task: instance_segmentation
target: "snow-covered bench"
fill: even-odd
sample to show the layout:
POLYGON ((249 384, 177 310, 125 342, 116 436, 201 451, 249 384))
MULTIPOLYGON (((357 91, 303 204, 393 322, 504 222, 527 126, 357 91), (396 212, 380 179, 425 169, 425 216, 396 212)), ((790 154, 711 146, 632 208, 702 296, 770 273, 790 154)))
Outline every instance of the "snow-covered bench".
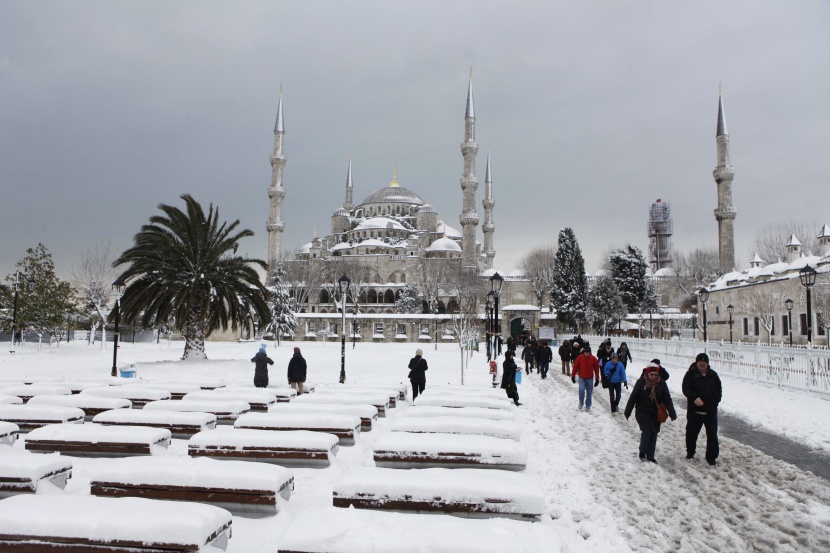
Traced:
POLYGON ((490 419, 467 417, 444 416, 440 417, 404 417, 395 418, 391 428, 392 432, 433 433, 440 433, 487 436, 518 441, 520 437, 520 429, 515 421, 499 421, 490 419))
POLYGON ((453 469, 435 468, 408 470, 362 467, 346 470, 333 485, 333 506, 338 507, 365 509, 382 509, 404 511, 433 512, 474 516, 499 516, 529 520, 538 520, 544 512, 545 505, 544 496, 536 483, 523 474, 505 471, 493 471, 478 469, 453 469))
POLYGON ((298 403, 323 404, 371 405, 377 409, 379 417, 386 417, 386 410, 389 406, 389 397, 382 393, 351 393, 344 391, 337 393, 328 393, 324 394, 319 392, 312 394, 304 394, 297 397, 293 402, 298 403))
POLYGON ((100 397, 119 398, 127 399, 131 401, 134 408, 141 408, 147 403, 153 401, 158 401, 171 399, 171 392, 145 385, 127 385, 125 386, 113 386, 84 389, 79 395, 92 395, 100 397))
POLYGON ((433 467, 452 468, 458 467, 477 468, 490 468, 510 470, 525 470, 527 462, 527 449, 517 441, 481 436, 470 436, 451 434, 421 434, 402 432, 388 432, 377 439, 374 445, 374 459, 377 467, 394 468, 429 468, 433 467))
POLYGON ((75 424, 84 423, 84 412, 78 408, 43 405, 0 405, 0 421, 10 422, 18 425, 20 432, 28 432, 47 425, 64 423, 75 424))
POLYGON ((216 426, 216 416, 208 413, 192 412, 158 411, 141 409, 143 410, 116 410, 102 412, 93 418, 93 423, 114 426, 137 426, 168 429, 171 433, 172 437, 188 439, 192 435, 205 430, 213 430, 216 426))
POLYGON ((551 526, 506 519, 475 520, 443 515, 428 516, 416 514, 327 507, 307 510, 295 517, 280 538, 278 553, 360 553, 370 551, 387 551, 445 553, 537 552, 554 553, 562 550, 562 541, 551 526))
MULTIPOLYGON (((279 381, 272 379, 266 389, 270 392, 277 390, 290 391, 294 391, 296 396, 296 391, 285 383, 285 381, 279 381)), ((314 383, 307 381, 303 383, 303 393, 315 393, 318 388, 318 386, 314 383)))
POLYGON ((326 467, 330 465, 330 457, 334 457, 338 449, 338 438, 332 434, 304 431, 276 431, 249 429, 233 429, 222 427, 215 430, 198 433, 191 438, 188 444, 188 454, 193 457, 210 457, 221 459, 267 462, 287 466, 303 466, 326 467))
POLYGON ((516 415, 514 410, 491 409, 479 407, 468 407, 462 408, 435 406, 416 406, 409 407, 402 415, 404 417, 443 417, 447 416, 460 417, 483 418, 494 420, 516 420, 516 415))
POLYGON ((210 391, 201 391, 188 393, 182 399, 182 401, 243 401, 248 403, 252 412, 261 412, 266 413, 269 406, 273 405, 277 400, 275 394, 261 389, 231 389, 222 388, 210 391))
POLYGON ((91 421, 94 416, 105 411, 120 409, 131 409, 132 403, 130 400, 121 398, 112 398, 89 395, 74 394, 72 395, 41 395, 35 396, 29 400, 28 405, 48 405, 79 408, 84 412, 86 421, 91 421))
POLYGON ((318 413, 323 414, 327 413, 357 416, 361 419, 361 432, 372 431, 373 422, 377 420, 378 414, 378 410, 374 406, 368 405, 358 405, 311 403, 301 403, 294 401, 289 403, 278 403, 269 409, 269 413, 318 413))
POLYGON ((294 484, 293 472, 283 467, 261 463, 238 461, 219 461, 207 458, 165 457, 138 457, 112 460, 96 469, 91 480, 91 494, 96 496, 129 497, 206 503, 229 510, 233 515, 252 516, 268 516, 276 514, 279 510, 277 495, 289 500, 294 484))
POLYGON ((250 411, 250 407, 247 402, 230 400, 221 401, 217 400, 213 401, 177 400, 154 401, 147 403, 142 410, 174 411, 181 412, 196 412, 213 414, 217 420, 217 424, 224 425, 233 425, 236 419, 243 414, 250 411))
POLYGON ((36 493, 41 483, 47 482, 63 489, 71 475, 72 463, 68 458, 57 455, 36 455, 26 451, 3 447, 0 451, 0 499, 23 493, 36 493))
POLYGON ((148 385, 157 388, 169 391, 173 400, 180 400, 188 393, 199 391, 202 389, 199 384, 190 382, 168 381, 157 381, 153 380, 148 382, 148 385))
POLYGON ((346 385, 335 384, 318 389, 318 393, 325 394, 385 394, 388 398, 388 403, 390 408, 396 408, 398 399, 400 399, 401 391, 400 386, 368 386, 346 385))
POLYGON ((510 411, 515 409, 513 404, 506 396, 501 398, 496 398, 477 396, 469 396, 454 394, 438 394, 440 393, 426 394, 419 395, 412 403, 417 406, 439 406, 456 408, 469 407, 476 407, 492 409, 500 409, 510 411))
POLYGON ((13 385, 0 387, 0 393, 8 395, 16 396, 22 399, 25 404, 31 397, 38 395, 69 395, 72 393, 70 389, 62 386, 46 384, 33 384, 29 385, 13 385))
POLYGON ((87 380, 80 379, 78 380, 65 380, 41 381, 35 382, 39 384, 64 387, 69 389, 72 394, 77 394, 86 389, 98 387, 109 384, 106 379, 87 380))
POLYGON ((157 455, 163 453, 170 444, 171 434, 169 430, 134 426, 111 427, 94 424, 69 425, 68 424, 45 426, 31 431, 25 438, 25 449, 35 452, 56 452, 76 456, 103 457, 121 457, 135 455, 157 455))
POLYGON ((140 498, 114 498, 68 495, 47 496, 43 495, 20 495, 0 501, 0 551, 11 553, 101 553, 105 552, 142 553, 192 552, 205 553, 226 550, 231 528, 232 516, 228 511, 214 506, 194 503, 160 501, 140 498))
POLYGON ((497 399, 503 399, 505 396, 505 390, 472 386, 448 385, 430 385, 422 394, 450 394, 468 396, 491 397, 497 399))
POLYGON ((234 427, 240 429, 278 430, 284 431, 303 430, 333 434, 338 437, 340 446, 354 445, 356 437, 360 430, 361 419, 355 415, 298 413, 284 413, 270 412, 268 413, 249 413, 242 416, 235 422, 234 427))
POLYGON ((0 445, 12 446, 17 439, 19 432, 19 427, 17 424, 8 422, 0 422, 0 445))
POLYGON ((0 404, 22 404, 23 400, 19 397, 12 395, 0 393, 0 404))

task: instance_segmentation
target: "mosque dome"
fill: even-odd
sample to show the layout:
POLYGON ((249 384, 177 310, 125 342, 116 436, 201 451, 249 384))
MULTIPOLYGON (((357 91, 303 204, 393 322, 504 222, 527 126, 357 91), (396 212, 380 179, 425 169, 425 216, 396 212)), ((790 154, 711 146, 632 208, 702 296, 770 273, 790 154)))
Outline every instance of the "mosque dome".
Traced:
POLYGON ((404 187, 400 186, 397 180, 397 171, 395 167, 392 180, 387 187, 377 190, 364 199, 361 205, 377 203, 402 203, 418 205, 424 205, 425 203, 418 195, 404 187))
POLYGON ((429 246, 425 250, 430 252, 441 251, 458 252, 462 252, 461 246, 455 241, 449 238, 443 237, 436 240, 429 246))
POLYGON ((406 230, 406 228, 397 221, 384 217, 372 217, 360 223, 354 230, 384 229, 401 230, 406 230))
POLYGON ((340 216, 344 216, 348 217, 349 213, 345 208, 341 206, 340 208, 335 211, 332 215, 332 217, 340 216))
POLYGON ((436 211, 431 205, 427 204, 423 204, 420 208, 418 212, 419 213, 436 213, 436 211))

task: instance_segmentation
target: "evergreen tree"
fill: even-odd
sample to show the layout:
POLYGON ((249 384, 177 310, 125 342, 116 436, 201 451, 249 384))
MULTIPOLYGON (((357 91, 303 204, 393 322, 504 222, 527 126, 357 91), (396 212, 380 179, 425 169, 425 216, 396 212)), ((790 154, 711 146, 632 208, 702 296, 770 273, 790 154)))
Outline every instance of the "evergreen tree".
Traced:
POLYGON ((589 294, 589 314, 595 327, 604 334, 607 334, 607 330, 608 324, 626 315, 626 310, 617 288, 612 278, 607 275, 597 278, 589 294))
POLYGON ((646 276, 648 265, 641 251, 630 244, 623 248, 612 250, 609 257, 609 263, 613 280, 629 313, 642 313, 647 306, 646 301, 649 296, 649 280, 646 276))
POLYGON ((279 260, 277 266, 271 275, 271 285, 268 289, 269 297, 267 302, 271 315, 271 320, 265 327, 264 332, 274 332, 275 341, 279 346, 282 335, 286 333, 295 334, 297 327, 297 322, 295 314, 298 310, 296 301, 291 294, 283 261, 279 260))
POLYGON ((555 258, 553 283, 551 290, 552 304, 557 313, 557 319, 567 324, 578 326, 585 318, 587 307, 587 287, 583 257, 574 233, 571 228, 564 228, 559 233, 557 250, 555 258))
POLYGON ((401 292, 400 296, 395 303, 395 309, 397 313, 410 314, 417 314, 422 313, 422 300, 420 299, 418 289, 408 283, 401 292))

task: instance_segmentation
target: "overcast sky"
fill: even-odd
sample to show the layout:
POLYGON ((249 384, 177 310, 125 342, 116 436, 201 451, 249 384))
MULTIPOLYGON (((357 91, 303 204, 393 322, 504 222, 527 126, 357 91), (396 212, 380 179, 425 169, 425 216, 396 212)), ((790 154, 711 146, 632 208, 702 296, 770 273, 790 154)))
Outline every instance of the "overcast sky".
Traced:
POLYGON ((619 1, 251 2, 37 2, 0 0, 0 275, 8 274, 27 249, 42 241, 54 255, 59 273, 66 276, 83 248, 109 240, 120 252, 161 203, 183 204, 178 197, 186 192, 257 233, 241 245, 243 253, 265 259, 273 125, 281 82, 284 87, 286 154, 283 248, 291 249, 329 231, 331 214, 343 202, 348 156, 352 153, 356 202, 389 183, 395 163, 399 182, 432 204, 450 225, 460 229, 462 155, 468 68, 473 67, 480 185, 476 202, 481 218, 486 151, 492 148, 496 268, 510 271, 533 246, 555 244, 559 228, 572 226, 582 247, 589 272, 598 269, 603 252, 630 242, 646 250, 647 209, 657 197, 671 203, 677 251, 717 245, 716 188, 713 178, 718 82, 722 82, 735 176, 733 187, 737 262, 746 267, 754 231, 767 223, 799 220, 829 223, 830 159, 830 3, 823 1, 619 1))

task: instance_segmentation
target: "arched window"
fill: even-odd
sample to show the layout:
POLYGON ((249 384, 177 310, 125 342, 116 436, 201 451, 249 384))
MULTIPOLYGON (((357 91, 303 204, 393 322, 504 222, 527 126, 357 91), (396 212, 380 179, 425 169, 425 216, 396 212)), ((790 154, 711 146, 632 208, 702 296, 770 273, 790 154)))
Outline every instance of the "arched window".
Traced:
POLYGON ((511 301, 513 304, 517 304, 521 305, 526 304, 526 295, 520 292, 517 292, 513 294, 511 301))
POLYGON ((457 300, 453 299, 451 299, 448 304, 446 310, 446 312, 450 314, 454 314, 458 312, 458 304, 457 300))
POLYGON ((320 292, 319 299, 319 303, 324 304, 326 304, 330 302, 329 298, 329 294, 327 290, 323 290, 320 292))
POLYGON ((439 314, 445 314, 447 313, 447 309, 443 301, 439 301, 438 304, 438 310, 439 314))
POLYGON ((367 300, 369 300, 366 302, 372 304, 377 303, 377 294, 375 290, 370 290, 368 291, 367 300))
POLYGON ((367 295, 365 290, 362 290, 359 296, 359 303, 363 304, 367 303, 367 295))
POLYGON ((395 302, 395 298, 394 294, 392 290, 387 290, 384 295, 384 303, 393 303, 395 302))

